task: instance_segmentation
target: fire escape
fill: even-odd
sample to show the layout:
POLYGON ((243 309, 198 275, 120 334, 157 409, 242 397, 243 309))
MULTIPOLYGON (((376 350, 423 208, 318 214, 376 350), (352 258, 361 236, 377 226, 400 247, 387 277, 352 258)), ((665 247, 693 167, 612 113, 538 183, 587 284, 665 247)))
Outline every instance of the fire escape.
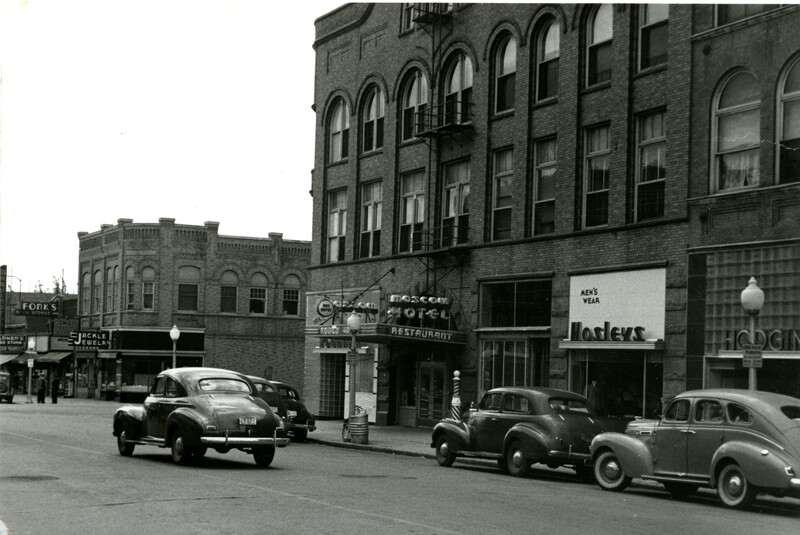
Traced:
POLYGON ((473 128, 473 106, 471 98, 465 99, 463 91, 447 95, 447 81, 441 78, 446 75, 444 68, 444 49, 457 21, 453 3, 415 3, 413 21, 429 36, 432 79, 434 94, 432 105, 420 108, 415 119, 416 137, 424 139, 428 147, 429 172, 431 176, 426 197, 429 228, 415 233, 413 249, 425 253, 416 257, 425 265, 426 279, 425 293, 435 294, 441 293, 439 285, 442 280, 454 273, 458 273, 459 283, 456 288, 448 288, 448 292, 453 299, 457 308, 461 308, 459 288, 464 288, 463 271, 469 256, 469 214, 456 209, 452 215, 443 213, 445 209, 444 188, 432 189, 432 183, 443 183, 444 179, 439 156, 443 141, 454 142, 461 146, 471 143, 473 128))

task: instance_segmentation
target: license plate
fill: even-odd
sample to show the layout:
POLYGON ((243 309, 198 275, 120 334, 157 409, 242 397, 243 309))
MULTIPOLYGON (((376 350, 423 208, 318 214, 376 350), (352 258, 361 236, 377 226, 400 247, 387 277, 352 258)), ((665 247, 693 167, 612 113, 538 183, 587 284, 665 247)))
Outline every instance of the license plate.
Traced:
POLYGON ((256 425, 256 417, 254 416, 249 416, 247 417, 239 417, 239 425, 252 426, 256 425))
POLYGON ((293 410, 287 410, 287 417, 292 418, 297 416, 297 411, 293 410))

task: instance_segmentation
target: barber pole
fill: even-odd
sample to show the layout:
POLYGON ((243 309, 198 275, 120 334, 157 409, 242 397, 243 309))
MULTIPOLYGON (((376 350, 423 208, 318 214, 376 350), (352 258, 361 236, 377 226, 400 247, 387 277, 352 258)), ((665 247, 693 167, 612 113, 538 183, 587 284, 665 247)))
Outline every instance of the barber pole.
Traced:
POLYGON ((452 419, 457 420, 461 420, 461 410, 460 387, 460 371, 454 371, 453 384, 453 396, 451 402, 452 419))

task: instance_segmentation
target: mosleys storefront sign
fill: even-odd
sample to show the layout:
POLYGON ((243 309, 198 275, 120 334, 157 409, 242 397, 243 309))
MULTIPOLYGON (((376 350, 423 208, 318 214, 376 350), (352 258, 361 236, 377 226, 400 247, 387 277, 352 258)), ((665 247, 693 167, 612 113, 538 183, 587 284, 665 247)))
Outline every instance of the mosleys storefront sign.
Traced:
POLYGON ((561 347, 606 347, 611 346, 623 348, 629 346, 655 349, 664 339, 665 323, 666 268, 655 268, 571 276, 570 283, 569 338, 563 341, 561 347))

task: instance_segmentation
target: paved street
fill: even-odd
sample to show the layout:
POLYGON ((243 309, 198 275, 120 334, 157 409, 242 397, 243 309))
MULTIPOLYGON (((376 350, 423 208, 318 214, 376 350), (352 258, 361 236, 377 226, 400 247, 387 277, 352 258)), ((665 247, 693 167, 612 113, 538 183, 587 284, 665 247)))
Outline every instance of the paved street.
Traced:
POLYGON ((132 458, 119 457, 111 430, 111 416, 118 403, 67 399, 56 405, 25 404, 22 396, 12 405, 0 404, 0 533, 29 534, 184 533, 188 534, 329 533, 590 533, 795 534, 800 523, 800 500, 761 499, 755 509, 743 512, 725 509, 711 492, 703 492, 689 501, 678 501, 650 488, 636 488, 622 494, 608 493, 554 471, 535 471, 531 478, 517 479, 504 475, 490 463, 458 463, 451 469, 442 468, 429 458, 330 447, 319 443, 293 444, 277 452, 273 466, 260 470, 249 456, 237 451, 222 455, 210 450, 202 465, 183 467, 173 465, 167 449, 138 446, 132 458))

